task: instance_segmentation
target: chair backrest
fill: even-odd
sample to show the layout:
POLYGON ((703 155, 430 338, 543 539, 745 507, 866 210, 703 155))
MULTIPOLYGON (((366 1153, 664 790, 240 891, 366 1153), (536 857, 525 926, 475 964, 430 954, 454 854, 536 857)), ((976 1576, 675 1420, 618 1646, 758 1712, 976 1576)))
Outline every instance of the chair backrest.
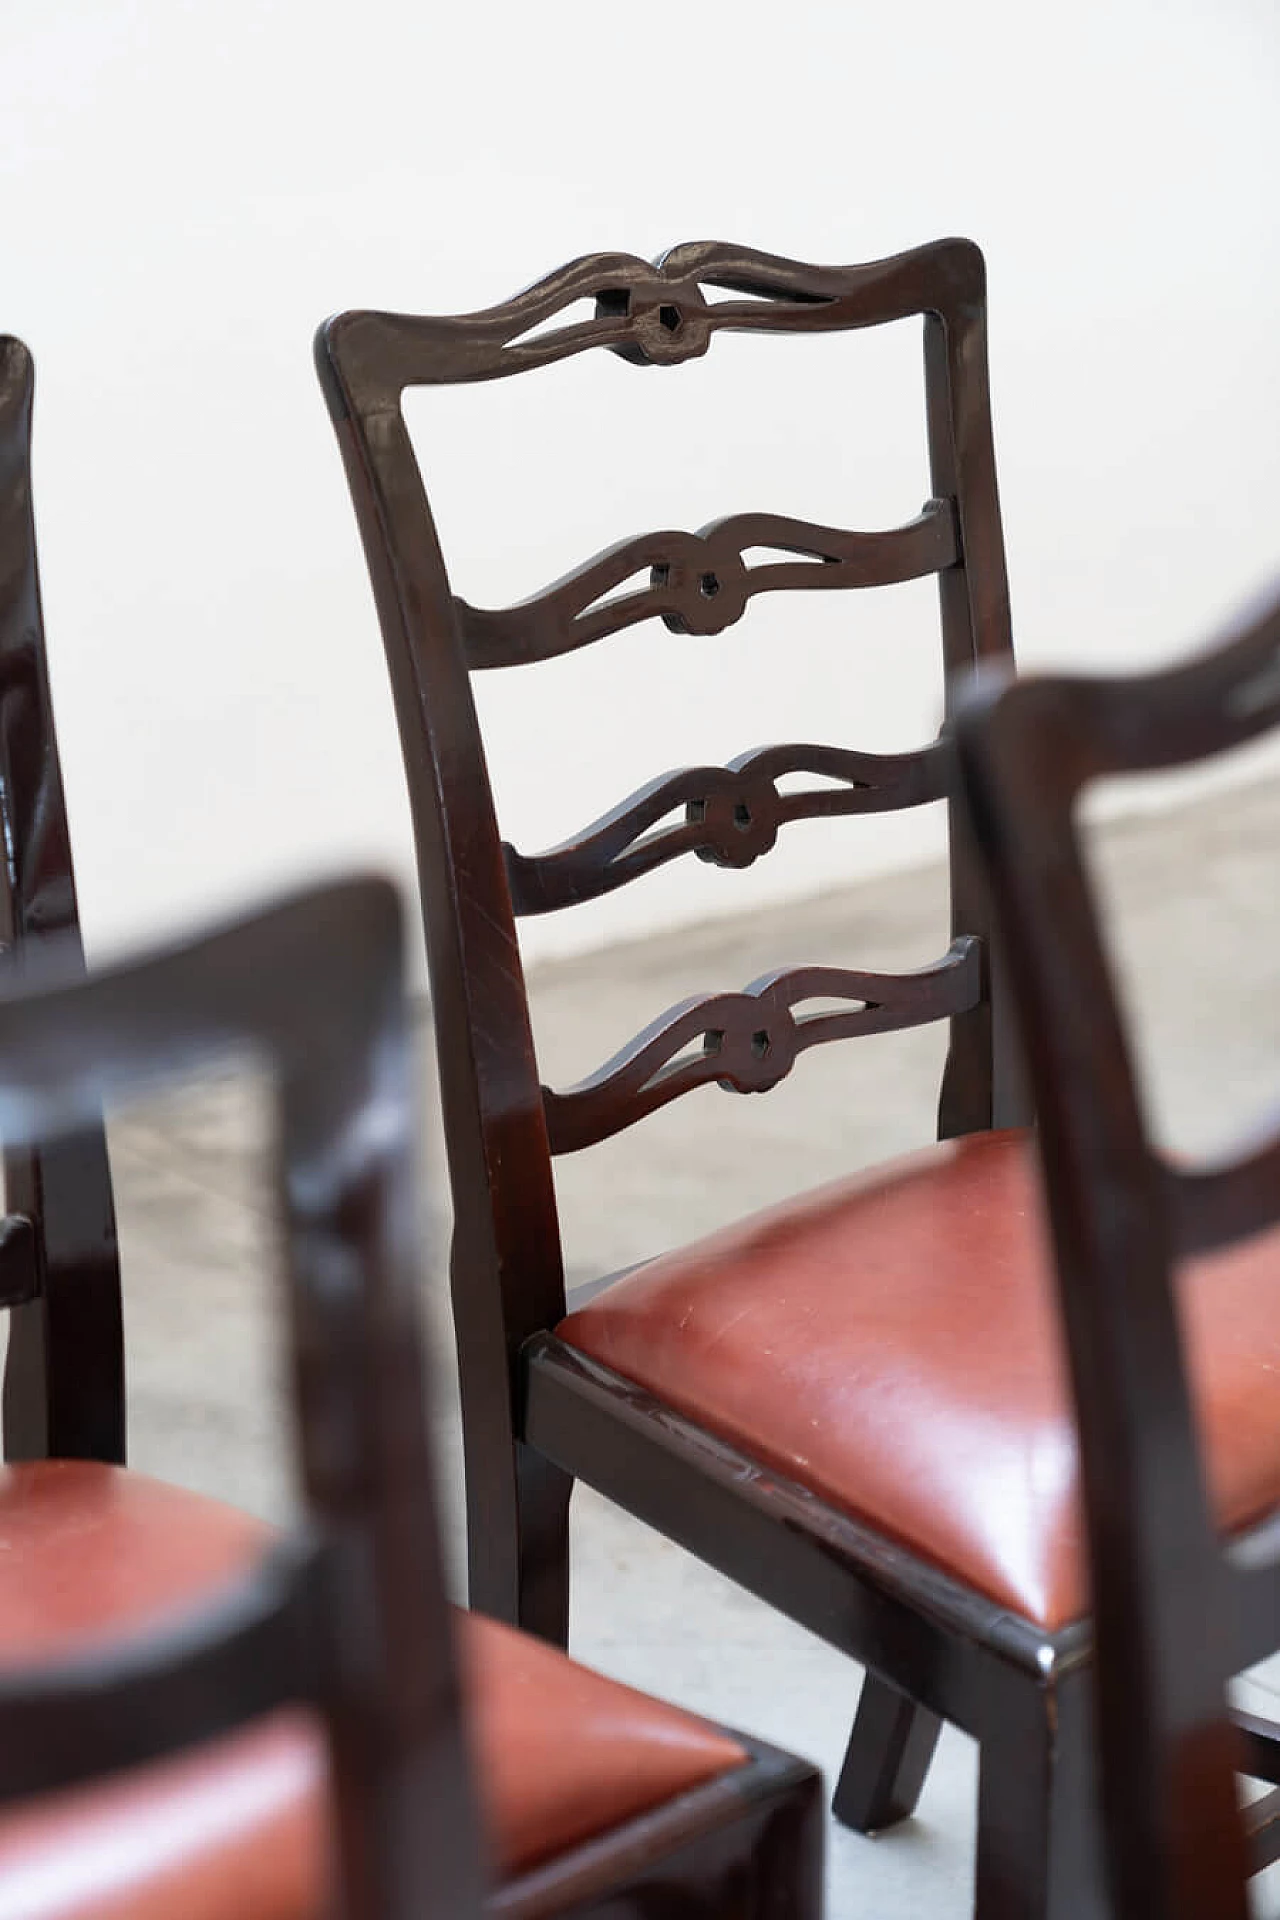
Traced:
POLYGON ((720 767, 688 768, 650 783, 563 846, 531 857, 501 843, 469 684, 470 671, 549 659, 652 617, 705 636, 732 625, 762 590, 854 588, 938 575, 947 671, 1010 653, 1009 610, 987 391, 984 261, 972 242, 949 239, 875 264, 818 268, 714 242, 680 245, 653 265, 627 254, 579 258, 500 307, 448 319, 351 312, 327 322, 317 337, 317 365, 340 442, 381 617, 415 822, 461 1265, 496 1278, 508 1347, 563 1313, 563 1279, 550 1156, 594 1144, 697 1085, 761 1092, 787 1074, 800 1051, 838 1037, 951 1019, 940 1125, 947 1134, 1013 1119, 1018 1097, 1004 1026, 994 1015, 985 908, 968 848, 952 822, 953 945, 939 964, 908 977, 809 967, 769 975, 745 989, 672 1008, 590 1078, 565 1092, 539 1086, 514 918, 590 899, 691 851, 719 866, 744 867, 770 849, 783 823, 808 817, 875 812, 924 804, 949 794, 950 741, 892 756, 812 745, 772 746, 720 767), (871 535, 759 513, 732 516, 700 531, 648 533, 611 548, 528 602, 486 612, 453 595, 401 407, 405 388, 502 378, 602 346, 638 366, 672 366, 706 353, 716 333, 803 334, 865 328, 923 315, 925 380, 933 497, 909 526, 871 535), (555 326, 556 316, 585 298, 595 315, 555 326), (783 775, 813 775, 809 790, 780 792, 783 775), (804 1013, 805 1002, 836 999, 844 1008, 804 1013), (748 566, 746 555, 764 546, 777 556, 748 566), (614 592, 647 568, 647 586, 614 592))
POLYGON ((288 1701, 310 1703, 327 1721, 338 1834, 339 1910, 353 1920, 414 1920, 480 1913, 482 1889, 477 1827, 461 1734, 429 1457, 416 1293, 414 1158, 399 900, 386 881, 360 880, 332 885, 193 943, 118 969, 79 978, 78 951, 29 971, 47 984, 0 992, 0 1124, 7 1140, 43 1138, 82 1126, 107 1097, 169 1079, 237 1046, 274 1068, 296 1436, 307 1517, 237 1584, 173 1626, 35 1670, 0 1673, 0 1798, 46 1792, 213 1737, 288 1701))
POLYGON ((1095 778, 1201 761, 1280 727, 1280 597, 1272 597, 1221 648, 1168 672, 1133 678, 1044 678, 977 690, 956 724, 961 768, 1002 921, 1033 1092, 1079 1427, 1097 1637, 1101 1744, 1111 1863, 1122 1912, 1188 1920, 1247 1912, 1232 1765, 1239 1756, 1226 1721, 1224 1690, 1231 1667, 1224 1570, 1209 1512, 1170 1279, 1176 1262, 1280 1223, 1280 1129, 1209 1166, 1171 1165, 1151 1137, 1075 823, 1079 794, 1095 778))
MULTIPOLYGON (((120 1280, 110 1179, 101 1114, 86 1115, 79 1133, 54 1143, 4 1144, 6 1216, 0 1223, 0 1306, 12 1308, 4 1387, 4 1455, 12 1460, 54 1455, 124 1461, 125 1407, 120 1280)), ((31 495, 32 360, 21 341, 0 335, 0 822, 6 854, 0 865, 0 950, 25 952, 52 935, 67 949, 78 940, 78 918, 67 822, 46 665, 31 495)))

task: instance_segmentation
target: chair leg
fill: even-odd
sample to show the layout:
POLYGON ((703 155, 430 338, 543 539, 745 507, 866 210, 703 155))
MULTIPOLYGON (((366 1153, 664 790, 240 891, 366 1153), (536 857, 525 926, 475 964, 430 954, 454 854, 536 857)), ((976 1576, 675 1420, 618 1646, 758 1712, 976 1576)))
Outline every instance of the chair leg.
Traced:
POLYGON ((1004 1703, 1010 1710, 995 1716, 980 1745, 975 1920, 1102 1920, 1108 1911, 1104 1890, 1092 1755, 1091 1707, 1088 1669, 1077 1669, 1052 1689, 1041 1690, 1028 1681, 1019 1700, 1004 1703))
POLYGON ((884 1830, 914 1813, 940 1735, 941 1720, 869 1670, 865 1677, 840 1776, 832 1801, 832 1811, 839 1824, 865 1834, 884 1830))
POLYGON ((564 1648, 568 1646, 570 1557, 569 1512, 573 1479, 520 1441, 507 1458, 514 1473, 473 1475, 471 1455, 466 1464, 470 1606, 564 1648))

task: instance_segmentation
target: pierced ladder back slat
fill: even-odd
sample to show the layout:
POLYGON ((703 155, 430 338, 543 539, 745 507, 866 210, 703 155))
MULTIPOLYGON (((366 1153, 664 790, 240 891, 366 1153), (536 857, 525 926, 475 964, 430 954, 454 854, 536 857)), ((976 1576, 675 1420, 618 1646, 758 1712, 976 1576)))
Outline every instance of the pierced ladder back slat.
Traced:
POLYGON ((1074 815, 1081 790, 1097 778, 1198 762, 1280 727, 1280 592, 1274 592, 1219 649, 1167 673, 1129 678, 1032 680, 979 694, 958 722, 958 746, 975 818, 992 872, 1023 1012, 1024 1045, 1035 1094, 1080 1435, 1093 1582, 1109 1844, 1122 1910, 1192 1920, 1246 1912, 1243 1851, 1232 1770, 1239 1756, 1226 1717, 1225 1686, 1232 1667, 1226 1578, 1213 1525, 1184 1366, 1172 1272, 1177 1260, 1280 1226, 1280 1131, 1250 1138, 1210 1167, 1171 1166, 1150 1137, 1074 815))
POLYGON ((981 991, 980 947, 973 937, 958 939, 941 962, 913 974, 888 975, 818 967, 779 971, 749 985, 742 993, 692 999, 655 1022, 589 1078, 565 1092, 544 1091, 552 1153, 575 1151, 603 1140, 694 1087, 714 1082, 742 1093, 767 1091, 788 1073, 801 1052, 830 1040, 898 1029, 959 1014, 978 1004, 981 991), (797 1013, 807 1000, 849 1001, 848 1010, 797 1013))
MULTIPOLYGON (((351 311, 325 324, 317 338, 317 364, 343 452, 382 619, 413 806, 460 1223, 491 1206, 494 1251, 517 1226, 488 1177, 497 1160, 542 1170, 517 1176, 527 1241, 531 1210, 555 1233, 548 1154, 604 1137, 696 1084, 755 1090, 779 1078, 803 1047, 879 1027, 948 1017, 953 1031, 940 1112, 948 1134, 1020 1118, 1022 1097, 986 934, 986 906, 962 829, 952 820, 952 936, 960 943, 922 976, 859 988, 860 974, 834 990, 875 1005, 836 1019, 782 1025, 761 1072, 755 989, 672 1010, 580 1088, 557 1092, 539 1086, 515 933, 515 914, 548 912, 597 897, 690 851, 714 865, 743 868, 769 850, 788 821, 917 806, 949 795, 946 738, 912 754, 877 755, 806 745, 757 748, 722 767, 683 768, 657 778, 560 846, 530 855, 500 841, 469 682, 469 671, 552 657, 653 616, 682 632, 715 633, 739 618, 754 592, 846 586, 938 575, 946 673, 1010 652, 1008 599, 987 394, 984 262, 972 242, 949 239, 870 265, 826 269, 710 242, 679 246, 652 265, 626 254, 578 259, 499 307, 448 318, 351 311), (622 542, 517 608, 481 609, 453 595, 402 410, 404 389, 504 377, 602 346, 639 365, 675 365, 705 353, 718 330, 780 335, 870 327, 922 315, 932 498, 909 527, 862 534, 761 514, 734 515, 696 533, 665 531, 622 542), (672 1065, 688 1036, 738 1030, 730 1005, 751 1024, 707 1061, 672 1065), (808 789, 780 791, 786 775, 812 776, 808 789), (583 299, 593 304, 585 321, 565 313, 583 299), (647 569, 648 583, 628 592, 626 582, 647 569), (745 564, 763 546, 779 558, 745 564)), ((543 1303, 559 1297, 559 1260, 548 1257, 543 1303)), ((536 1325, 509 1302, 517 1324, 536 1325)))
MULTIPOLYGON (((4 1383, 4 1441, 6 1458, 81 1457, 120 1462, 125 1458, 125 1409, 122 1313, 115 1224, 104 1130, 100 1113, 58 1143, 4 1144, 6 1230, 0 1240, 0 1304, 13 1308, 4 1383)), ((31 436, 34 379, 31 356, 20 340, 0 335, 0 815, 6 851, 0 874, 0 941, 5 949, 27 951, 53 935, 78 943, 78 917, 65 805, 50 695, 37 567, 31 484, 31 436)))
POLYGON ((861 588, 896 584, 942 571, 958 562, 959 551, 951 502, 929 501, 915 522, 881 533, 842 531, 767 514, 739 514, 695 532, 653 532, 618 544, 536 596, 507 609, 483 610, 454 599, 468 663, 475 670, 544 662, 659 615, 671 632, 713 637, 741 619, 752 597, 766 591, 861 588), (761 546, 805 557, 789 562, 746 565, 743 554, 761 546), (647 587, 621 595, 614 591, 642 569, 651 575, 647 587))
POLYGON ((740 755, 723 767, 684 768, 662 775, 568 841, 541 854, 528 856, 503 843, 513 908, 517 915, 537 915, 601 896, 691 850, 710 864, 745 869, 774 845, 780 825, 789 821, 900 810, 946 797, 951 757, 947 741, 941 740, 917 751, 879 755, 811 745, 774 746, 740 755), (791 774, 839 780, 842 786, 780 792, 777 783, 791 774), (685 819, 678 825, 662 828, 657 823, 682 806, 685 819))

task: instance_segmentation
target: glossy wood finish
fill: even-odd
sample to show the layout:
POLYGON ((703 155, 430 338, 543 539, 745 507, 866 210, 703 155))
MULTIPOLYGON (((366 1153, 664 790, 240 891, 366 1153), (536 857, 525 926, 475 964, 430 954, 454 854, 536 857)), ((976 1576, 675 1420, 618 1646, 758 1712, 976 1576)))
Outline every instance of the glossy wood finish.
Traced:
POLYGON ((268 1540, 248 1572, 162 1624, 29 1665, 10 1658, 0 1676, 0 1801, 26 1800, 193 1747, 291 1702, 317 1710, 326 1726, 336 1828, 337 1910, 355 1920, 453 1920, 488 1909, 523 1920, 560 1913, 749 1913, 769 1920, 814 1920, 821 1907, 822 1811, 814 1768, 756 1742, 725 1746, 736 1765, 488 1887, 442 1577, 417 1312, 414 1141, 399 902, 384 881, 353 881, 328 887, 188 946, 84 979, 76 946, 51 945, 20 988, 0 993, 0 1126, 13 1142, 73 1132, 104 1100, 189 1072, 234 1047, 276 1069, 279 1174, 298 1453, 307 1517, 294 1535, 268 1540))
POLYGON ((589 255, 497 308, 447 319, 350 312, 320 329, 316 360, 349 479, 383 629, 415 824, 454 1205, 453 1293, 463 1386, 472 1603, 562 1642, 567 1634, 569 1491, 578 1475, 871 1668, 837 1809, 869 1825, 911 1811, 942 1716, 984 1742, 984 1822, 978 1885, 984 1915, 1082 1911, 1092 1854, 1079 1840, 1081 1769, 1057 1765, 1054 1725, 1073 1718, 1081 1635, 1046 1636, 726 1445, 555 1338, 566 1296, 550 1159, 622 1128, 689 1087, 713 1080, 737 1092, 764 1089, 813 1041, 946 1017, 951 1031, 938 1120, 943 1137, 1025 1119, 1025 1097, 980 868, 951 790, 947 736, 909 756, 872 757, 847 746, 771 746, 727 765, 665 773, 558 848, 527 855, 501 841, 469 681, 470 671, 560 653, 651 616, 705 634, 737 620, 752 591, 862 585, 937 572, 947 679, 1010 654, 1009 610, 987 393, 985 271, 976 246, 950 239, 869 266, 823 269, 707 242, 678 247, 653 266, 627 255, 589 255), (932 497, 911 527, 872 536, 745 515, 702 531, 645 533, 596 558, 522 607, 481 611, 453 595, 401 406, 404 388, 501 377, 603 345, 637 366, 674 364, 705 352, 721 328, 772 335, 872 326, 922 316, 932 497), (731 868, 759 858, 794 818, 915 805, 951 796, 952 948, 915 979, 803 969, 668 1011, 579 1088, 556 1092, 540 1085, 514 919, 594 896, 685 852, 731 868), (1000 1806, 1038 1779, 1044 1802, 1018 1839, 1000 1806), (784 801, 776 783, 786 771, 833 775, 842 785, 784 801), (805 1021, 805 997, 836 993, 849 1009, 805 1021), (747 568, 742 549, 763 542, 792 557, 747 568), (601 599, 647 567, 647 584, 601 599), (586 297, 594 317, 557 320, 586 297))
MULTIPOLYGON (((1039 1111, 1042 1155, 1081 1444, 1096 1623, 1099 1712, 1110 1873, 1121 1912, 1186 1920, 1246 1913, 1244 1850, 1232 1766, 1275 1779, 1278 1729, 1252 1715, 1233 1729, 1225 1700, 1226 1679, 1241 1666, 1239 1554, 1222 1554, 1212 1525, 1171 1280, 1176 1264, 1192 1254, 1254 1235, 1280 1222, 1280 1130, 1249 1138, 1211 1167, 1171 1166, 1146 1127, 1144 1107, 1076 825, 1079 794, 1094 779, 1197 762, 1280 728, 1280 593, 1273 591, 1218 649, 1166 673, 1122 679, 1042 679, 977 694, 958 724, 961 763, 1004 922, 1039 1111)), ((1277 1639, 1275 1530, 1260 1528, 1248 1574, 1264 1580, 1272 1602, 1270 1645, 1277 1639)))
MULTIPOLYGON (((55 1144, 4 1145, 7 1217, 0 1224, 0 1294, 12 1313, 4 1386, 5 1458, 80 1457, 119 1462, 125 1458, 123 1335, 115 1225, 102 1117, 87 1115, 80 1132, 55 1144)), ((77 938, 76 896, 46 664, 30 484, 33 363, 23 343, 0 335, 0 819, 7 855, 0 865, 0 950, 27 953, 50 935, 77 938)))
POLYGON ((753 596, 768 591, 880 586, 937 573, 958 562, 958 541, 951 503, 931 500, 909 526, 883 533, 848 532, 765 514, 735 515, 695 533, 658 532, 618 543, 541 594, 505 610, 482 611, 459 599, 456 604, 467 662, 475 670, 548 660, 659 614, 671 632, 711 636, 740 620, 753 596), (763 547, 805 556, 787 563, 745 565, 743 553, 763 547), (641 569, 650 573, 645 588, 623 595, 615 591, 641 569))
MULTIPOLYGON (((821 1910, 821 1783, 813 1767, 752 1740, 731 1745, 746 1762, 490 1886, 470 1782, 440 1565, 415 1298, 420 1279, 399 901, 382 881, 333 885, 230 930, 125 968, 85 979, 42 643, 30 493, 31 358, 11 339, 0 347, 0 800, 9 853, 0 894, 23 965, 0 980, 0 1118, 10 1189, 34 1204, 0 1222, 0 1301, 25 1315, 11 1344, 5 1428, 12 1453, 116 1459, 123 1453, 123 1382, 112 1200, 101 1118, 103 1100, 188 1070, 233 1046, 276 1067, 277 1155, 300 1467, 308 1520, 294 1536, 265 1545, 251 1573, 183 1615, 20 1668, 24 1607, 17 1608, 0 1688, 0 1800, 23 1799, 138 1765, 295 1700, 318 1708, 327 1726, 338 1839, 339 1908, 354 1920, 428 1920, 494 1908, 518 1920, 560 1913, 699 1912, 810 1920, 821 1910)), ((87 1541, 121 1538, 54 1500, 64 1527, 87 1541)), ((254 1555, 255 1524, 222 1508, 218 1524, 254 1555)), ((66 1484, 78 1471, 56 1460, 18 1473, 66 1484)), ((194 1497, 174 1504, 188 1530, 212 1504, 194 1497)), ((133 1568, 113 1578, 113 1593, 143 1591, 133 1568)), ((189 1583, 200 1552, 164 1564, 189 1583)), ((37 1502, 28 1500, 19 1531, 38 1532, 37 1502)), ((48 1564, 27 1537, 30 1564, 48 1564)))
POLYGON ((171 1626, 32 1669, 10 1666, 0 1681, 0 1795, 10 1798, 67 1786, 218 1735, 287 1701, 309 1702, 327 1721, 338 1826, 337 1866, 342 1911, 362 1917, 478 1912, 482 1893, 479 1845, 460 1732, 420 1383, 423 1363, 416 1318, 411 1114, 398 900, 383 881, 338 884, 184 948, 83 979, 77 942, 54 945, 0 1000, 0 1127, 7 1142, 37 1141, 91 1123, 105 1097, 189 1070, 239 1044, 275 1067, 289 1330, 306 1526, 267 1551, 250 1574, 171 1626))
POLYGON ((780 827, 798 819, 826 818, 912 807, 947 797, 950 760, 948 744, 940 740, 912 753, 881 755, 810 745, 763 748, 737 756, 725 766, 688 768, 658 777, 565 843, 534 856, 503 844, 513 909, 518 916, 541 914, 599 897, 691 850, 710 865, 745 869, 775 845, 780 827), (797 773, 844 781, 844 786, 780 792, 776 782, 797 773), (675 826, 660 826, 667 815, 683 806, 685 819, 675 826))
POLYGON ((763 977, 737 994, 695 998, 661 1016, 595 1073, 566 1092, 542 1091, 551 1152, 578 1151, 614 1134, 696 1086, 710 1083, 742 1093, 767 1091, 790 1072, 797 1058, 810 1047, 858 1034, 889 1031, 962 1014, 980 1003, 982 988, 981 945, 972 935, 959 938, 940 962, 911 975, 883 975, 826 967, 784 970, 763 977), (849 1001, 848 1010, 796 1014, 806 1001, 849 1001))

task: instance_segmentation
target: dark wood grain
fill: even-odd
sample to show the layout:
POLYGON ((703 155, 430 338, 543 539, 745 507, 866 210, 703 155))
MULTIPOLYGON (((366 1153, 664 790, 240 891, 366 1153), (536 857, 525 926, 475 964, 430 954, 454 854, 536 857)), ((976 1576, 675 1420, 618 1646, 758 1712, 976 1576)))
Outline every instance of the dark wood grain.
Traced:
POLYGON ((550 1143, 555 1154, 580 1150, 612 1135, 693 1088, 711 1083, 738 1093, 766 1092, 789 1073, 800 1055, 812 1047, 861 1034, 898 1030, 953 1016, 976 1004, 981 994, 981 949, 972 937, 957 940, 939 963, 908 975, 887 975, 817 967, 783 970, 762 977, 738 994, 692 998, 664 1015, 590 1077, 565 1092, 543 1089, 550 1143), (847 1010, 797 1012, 808 1001, 849 1001, 847 1010))
POLYGON ((821 1903, 821 1780, 809 1764, 750 1740, 743 1766, 511 1877, 491 1902, 445 1596, 424 1387, 410 1046, 399 899, 384 880, 334 883, 194 942, 85 978, 76 942, 50 942, 21 978, 0 983, 0 1130, 13 1143, 78 1131, 106 1098, 122 1099, 246 1050, 275 1073, 275 1176, 286 1257, 286 1301, 303 1523, 265 1548, 248 1572, 196 1605, 125 1638, 0 1673, 0 1801, 46 1794, 162 1758, 296 1702, 318 1711, 327 1730, 335 1825, 333 1912, 347 1920, 475 1920, 488 1905, 509 1916, 635 1912, 737 1916, 744 1909, 817 1920, 821 1903))
POLYGON ((525 855, 503 843, 513 911, 518 915, 542 914, 598 897, 690 851, 710 864, 731 869, 748 867, 775 845, 781 826, 795 821, 893 811, 942 799, 948 791, 949 744, 942 740, 912 752, 880 755, 815 745, 780 745, 752 750, 721 766, 689 767, 657 777, 563 844, 536 855, 525 855), (845 784, 781 792, 777 782, 794 774, 822 777, 845 784), (681 823, 660 827, 666 816, 683 807, 681 823))
MULTIPOLYGON (((962 714, 956 736, 973 814, 998 897, 1040 1118, 1042 1159, 1079 1430, 1094 1597, 1103 1782, 1112 1888, 1120 1911, 1190 1920, 1247 1912, 1245 1848, 1232 1770, 1248 1753, 1226 1711, 1225 1686, 1241 1659, 1242 1571, 1238 1557, 1223 1558, 1212 1522, 1171 1277, 1177 1257, 1226 1244, 1280 1223, 1280 1140, 1253 1138, 1209 1168, 1170 1167, 1152 1141, 1077 823, 1080 792, 1096 777, 1179 765, 1221 753, 1280 727, 1280 592, 1274 591, 1214 650, 1164 673, 1118 678, 1048 678, 1007 686, 993 673, 962 714)), ((1276 1591, 1277 1541, 1269 1528, 1249 1574, 1276 1591)), ((1274 1643, 1276 1612, 1262 1623, 1274 1643)))
POLYGON ((742 618, 752 598, 763 592, 850 589, 902 583, 955 565, 958 555, 953 508, 949 501, 929 501, 916 520, 898 529, 877 533, 849 532, 767 514, 739 514, 694 532, 655 532, 618 543, 541 593, 507 609, 484 610, 454 598, 468 663, 474 669, 498 668, 554 658, 659 615, 673 633, 715 636, 742 618), (745 553, 754 548, 773 548, 803 558, 746 565, 745 553), (640 571, 649 574, 647 585, 622 594, 616 591, 640 571))
MULTIPOLYGON (((115 1223, 104 1132, 100 1115, 87 1117, 82 1131, 55 1144, 4 1145, 6 1203, 12 1215, 31 1223, 29 1236, 15 1230, 6 1245, 6 1302, 13 1305, 3 1389, 4 1447, 10 1460, 53 1455, 123 1461, 126 1452, 122 1314, 115 1223), (14 1270, 29 1261, 29 1274, 14 1270)), ((7 856, 0 864, 0 949, 28 955, 50 936, 78 939, 76 894, 49 684, 38 578, 31 484, 31 443, 34 376, 31 358, 23 342, 0 335, 0 819, 7 856)))
POLYGON ((410 1076, 399 901, 385 881, 336 884, 190 944, 85 978, 76 940, 52 941, 0 989, 0 1133, 14 1144, 83 1132, 104 1101, 190 1072, 240 1046, 270 1063, 277 1075, 278 1157, 298 1462, 309 1522, 219 1599, 146 1635, 34 1668, 10 1668, 0 1686, 0 1794, 43 1792, 201 1740, 289 1700, 311 1703, 326 1719, 335 1794, 338 1906, 355 1920, 479 1912, 483 1889, 479 1833, 462 1742, 421 1387, 424 1364, 417 1321, 410 1076))
MULTIPOLYGON (((861 1596, 886 1559, 886 1542, 860 1533, 845 1556, 829 1558, 831 1510, 812 1500, 799 1511, 770 1483, 715 1479, 715 1447, 685 1445, 674 1468, 646 1424, 632 1422, 623 1384, 548 1365, 546 1343, 564 1312, 563 1264, 551 1153, 582 1145, 711 1077, 762 1086, 801 1039, 870 1030, 895 1005, 949 1020, 951 1038, 938 1118, 942 1134, 1020 1123, 1028 1114, 985 884, 941 742, 879 762, 850 743, 790 749, 798 763, 749 755, 725 768, 666 773, 560 847, 529 856, 502 842, 469 679, 471 669, 555 653, 655 613, 699 634, 726 626, 752 587, 804 589, 936 571, 941 604, 941 678, 1011 652, 1010 619, 987 385, 985 263, 971 241, 947 239, 866 266, 816 267, 713 241, 680 245, 653 264, 613 252, 578 259, 497 307, 445 317, 346 312, 320 328, 316 362, 348 478, 381 622, 415 827, 454 1211, 452 1273, 466 1452, 471 1602, 561 1641, 568 1632, 568 1500, 578 1476, 718 1565, 731 1548, 733 1577, 830 1638, 871 1666, 870 1696, 881 1684, 997 1745, 1013 1778, 1032 1723, 1039 1753, 1058 1708, 1056 1640, 1017 1668, 1015 1713, 997 1644, 1006 1630, 986 1605, 935 1631, 936 1571, 912 1560, 890 1626, 861 1596), (868 537, 761 516, 626 542, 523 607, 484 613, 454 595, 403 413, 404 389, 506 377, 603 346, 636 368, 677 365, 704 354, 720 330, 756 334, 762 363, 790 335, 870 327, 922 319, 931 501, 912 529, 868 537), (516 936, 515 912, 544 912, 598 895, 689 850, 726 867, 750 865, 788 819, 923 804, 946 796, 950 826, 953 964, 922 989, 849 970, 835 989, 862 1002, 808 1032, 747 996, 720 996, 724 1020, 686 1007, 663 1016, 577 1093, 542 1088, 516 936), (723 1031, 719 1053, 663 1075, 681 1041, 723 1031), (840 786, 785 796, 777 785, 786 771, 834 776, 840 786), (784 558, 743 568, 743 551, 777 540, 784 558)), ((1058 1868, 1037 1862, 1036 1887, 1049 1891, 1058 1868)), ((917 1740, 891 1716, 895 1739, 917 1740)))
POLYGON ((682 243, 653 263, 626 253, 597 253, 574 260, 499 306, 453 317, 351 312, 328 324, 349 385, 371 410, 395 407, 405 386, 465 382, 502 377, 546 365, 591 348, 605 347, 637 365, 676 365, 706 352, 714 332, 815 333, 881 325, 931 311, 953 315, 984 303, 986 268, 975 244, 957 237, 858 267, 821 267, 715 242, 682 243), (552 328, 549 323, 583 299, 595 303, 594 317, 552 328), (704 289, 742 296, 708 302, 704 289))

